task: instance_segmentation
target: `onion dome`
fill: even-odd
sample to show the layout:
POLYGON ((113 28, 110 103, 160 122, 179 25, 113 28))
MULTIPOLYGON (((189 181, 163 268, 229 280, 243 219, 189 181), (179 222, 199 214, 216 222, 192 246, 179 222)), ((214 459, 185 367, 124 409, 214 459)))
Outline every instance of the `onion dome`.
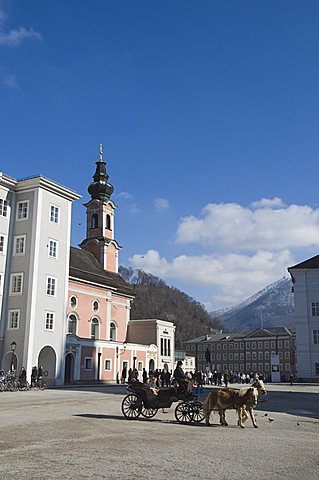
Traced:
POLYGON ((109 176, 106 171, 106 162, 103 161, 103 153, 102 144, 100 144, 99 151, 99 159, 96 163, 96 169, 95 173, 93 177, 94 181, 89 185, 88 190, 89 194, 91 195, 92 199, 98 199, 104 201, 109 199, 113 192, 114 188, 108 181, 109 176))

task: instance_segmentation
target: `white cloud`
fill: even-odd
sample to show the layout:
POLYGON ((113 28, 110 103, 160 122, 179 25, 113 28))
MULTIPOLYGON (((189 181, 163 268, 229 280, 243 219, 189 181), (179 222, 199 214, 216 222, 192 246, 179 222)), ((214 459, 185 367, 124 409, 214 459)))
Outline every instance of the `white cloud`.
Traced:
POLYGON ((132 214, 137 214, 141 212, 141 210, 138 205, 139 204, 134 203, 136 204, 132 204, 129 208, 129 212, 132 214))
POLYGON ((125 192, 120 192, 118 195, 121 199, 126 200, 131 199, 134 197, 128 192, 123 191, 125 192))
POLYGON ((154 205, 156 209, 157 210, 161 212, 166 210, 169 209, 170 205, 168 200, 163 198, 156 198, 158 199, 154 199, 154 205))
MULTIPOLYGON (((177 243, 195 243, 219 250, 231 250, 235 251, 246 250, 271 249, 278 250, 289 248, 307 247, 319 245, 319 209, 314 209, 308 206, 292 205, 274 209, 265 206, 266 200, 262 201, 264 207, 255 209, 243 207, 236 203, 220 204, 209 204, 205 206, 200 217, 190 216, 182 218, 178 227, 176 239, 177 243)), ((279 204, 279 199, 274 202, 275 199, 270 201, 276 208, 279 204)), ((253 205, 260 205, 259 201, 253 205)))
POLYGON ((0 45, 3 45, 11 47, 17 47, 25 40, 31 39, 36 40, 42 40, 42 35, 38 32, 34 31, 32 28, 28 30, 23 27, 19 27, 18 29, 14 29, 7 32, 0 31, 0 45))
POLYGON ((273 197, 275 198, 271 199, 264 198, 258 201, 253 202, 251 205, 255 208, 269 208, 284 207, 286 206, 284 202, 278 197, 273 197))
POLYGON ((130 263, 133 267, 138 268, 163 278, 177 281, 189 289, 199 287, 204 288, 211 287, 211 294, 210 303, 216 307, 237 303, 247 298, 274 281, 283 276, 288 266, 294 263, 291 253, 287 250, 280 251, 275 253, 270 251, 259 251, 250 256, 230 253, 225 255, 205 255, 193 256, 181 255, 170 261, 163 257, 155 250, 149 250, 145 254, 135 255, 130 258, 130 263))
POLYGON ((12 74, 11 74, 3 77, 3 84, 8 87, 14 89, 20 88, 19 87, 16 76, 12 74))

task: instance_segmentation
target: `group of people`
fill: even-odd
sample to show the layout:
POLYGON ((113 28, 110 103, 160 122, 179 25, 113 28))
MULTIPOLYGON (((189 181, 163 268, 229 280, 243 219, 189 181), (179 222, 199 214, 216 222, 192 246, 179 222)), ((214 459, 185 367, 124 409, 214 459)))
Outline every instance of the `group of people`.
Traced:
MULTIPOLYGON (((43 369, 40 365, 38 369, 37 366, 32 367, 31 378, 30 384, 32 388, 33 387, 35 386, 37 382, 41 381, 43 378, 43 369)), ((27 381, 27 373, 25 368, 21 367, 19 374, 19 380, 21 384, 25 384, 27 381)))
POLYGON ((135 380, 142 381, 142 383, 153 383, 157 388, 164 387, 168 387, 177 383, 183 384, 188 388, 190 388, 190 384, 202 387, 205 385, 226 386, 231 383, 250 384, 257 378, 263 379, 263 375, 259 375, 253 372, 248 373, 238 372, 238 373, 226 370, 222 373, 219 369, 205 372, 204 371, 184 372, 182 368, 183 361, 179 360, 173 373, 168 369, 168 365, 165 363, 163 369, 150 370, 148 373, 144 367, 142 373, 142 379, 139 378, 139 373, 136 368, 127 370, 124 366, 121 375, 121 383, 130 383, 135 380))

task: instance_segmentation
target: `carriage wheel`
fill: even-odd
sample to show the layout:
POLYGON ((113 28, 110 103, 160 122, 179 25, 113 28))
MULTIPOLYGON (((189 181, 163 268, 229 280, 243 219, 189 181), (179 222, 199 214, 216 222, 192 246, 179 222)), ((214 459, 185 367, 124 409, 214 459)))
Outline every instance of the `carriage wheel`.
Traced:
POLYGON ((157 414, 158 410, 159 409, 147 408, 146 408, 142 406, 141 415, 146 418, 152 418, 157 414))
POLYGON ((142 402, 140 398, 136 395, 134 394, 129 394, 123 399, 121 408, 123 414, 127 419, 132 420, 138 418, 141 413, 142 407, 142 402))
POLYGON ((205 417, 204 412, 202 407, 202 403, 200 401, 196 401, 191 404, 192 410, 192 421, 196 423, 199 423, 203 421, 205 417))
POLYGON ((192 420, 192 408, 190 404, 186 402, 181 402, 176 406, 175 411, 175 416, 176 420, 180 423, 190 423, 192 420))

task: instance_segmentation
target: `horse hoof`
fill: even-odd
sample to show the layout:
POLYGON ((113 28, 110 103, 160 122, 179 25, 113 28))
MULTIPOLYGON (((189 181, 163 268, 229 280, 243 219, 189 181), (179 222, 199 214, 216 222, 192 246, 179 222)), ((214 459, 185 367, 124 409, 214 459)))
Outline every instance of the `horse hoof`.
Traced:
POLYGON ((258 425, 254 425, 254 428, 258 428, 258 425))
POLYGON ((244 425, 240 425, 241 428, 244 429, 245 429, 245 426, 244 425))

